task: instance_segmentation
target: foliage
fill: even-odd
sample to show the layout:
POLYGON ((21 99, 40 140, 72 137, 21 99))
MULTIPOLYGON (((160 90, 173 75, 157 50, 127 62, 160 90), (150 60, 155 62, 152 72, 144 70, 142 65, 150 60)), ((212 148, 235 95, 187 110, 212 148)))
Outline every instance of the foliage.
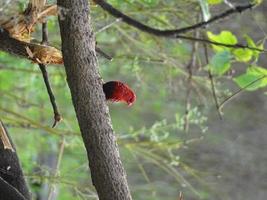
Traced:
MULTIPOLYGON (((193 42, 159 38, 143 33, 113 18, 103 11, 98 6, 92 5, 92 17, 99 47, 114 58, 112 63, 99 56, 99 64, 102 76, 105 81, 116 80, 127 82, 137 92, 137 103, 130 108, 120 104, 109 104, 113 125, 116 132, 124 164, 126 168, 131 189, 134 199, 138 200, 177 199, 180 190, 184 192, 187 199, 210 199, 210 191, 201 180, 201 173, 187 164, 187 158, 181 157, 183 150, 201 141, 207 132, 207 114, 213 107, 213 100, 210 81, 208 74, 209 70, 215 80, 215 86, 220 100, 227 97, 227 89, 219 83, 230 76, 229 82, 247 90, 255 90, 267 86, 266 69, 257 64, 261 55, 259 51, 250 49, 232 48, 215 45, 208 49, 211 63, 206 62, 203 54, 204 50, 200 44, 195 55, 197 62, 192 66, 193 74, 190 84, 188 66, 192 59, 193 42), (230 72, 236 69, 239 73, 233 77, 230 72), (186 99, 189 89, 192 98, 186 99), (189 126, 189 132, 185 131, 185 126, 189 126)), ((51 187, 55 186, 59 187, 58 199, 97 199, 95 191, 89 177, 89 173, 85 150, 82 144, 78 126, 65 77, 64 67, 60 66, 49 66, 48 69, 52 85, 60 111, 64 119, 55 129, 50 128, 53 120, 53 114, 43 81, 37 65, 1 52, 0 57, 0 91, 1 95, 0 110, 1 118, 6 124, 16 144, 23 167, 34 193, 42 192, 49 193, 45 186, 51 187), (59 150, 64 145, 63 153, 59 150)), ((212 6, 222 6, 222 1, 218 0, 198 1, 177 1, 141 0, 109 0, 112 5, 137 19, 157 28, 166 29, 185 26, 197 21, 200 12, 205 13, 207 19, 214 14, 212 6)), ((237 34, 223 27, 219 27, 219 34, 217 29, 200 30, 212 41, 228 44, 236 44, 245 40, 250 47, 263 49, 264 40, 257 42, 252 36, 237 34)), ((50 18, 48 24, 50 43, 60 46, 57 18, 50 18)), ((21 2, 15 6, 24 7, 21 2)), ((40 33, 39 26, 36 33, 40 33)))

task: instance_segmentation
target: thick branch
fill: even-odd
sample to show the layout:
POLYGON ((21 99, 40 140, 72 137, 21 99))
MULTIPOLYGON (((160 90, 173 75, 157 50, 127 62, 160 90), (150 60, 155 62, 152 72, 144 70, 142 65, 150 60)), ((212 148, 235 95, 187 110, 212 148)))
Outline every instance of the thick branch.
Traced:
POLYGON ((57 7, 54 5, 50 5, 44 6, 44 1, 38 1, 40 0, 36 1, 31 1, 26 9, 23 13, 18 13, 17 15, 10 17, 2 17, 0 20, 0 27, 8 32, 12 38, 15 38, 19 40, 26 41, 30 41, 31 37, 30 38, 30 33, 33 32, 33 28, 36 23, 38 22, 42 22, 45 17, 51 15, 57 15, 57 7))
MULTIPOLYGON (((0 50, 19 57, 24 58, 31 60, 36 63, 41 64, 63 64, 63 61, 61 51, 57 49, 54 47, 47 45, 43 45, 21 41, 14 38, 10 37, 9 33, 2 29, 2 31, 0 28, 0 50), (28 51, 26 50, 29 49, 28 51)), ((109 55, 105 54, 102 50, 96 47, 96 51, 102 56, 109 60, 113 60, 112 59, 109 55)))
MULTIPOLYGON (((23 174, 18 158, 16 152, 8 149, 5 149, 4 145, 0 142, 0 199, 21 200, 30 199, 30 195, 23 174)), ((13 147, 13 149, 15 149, 13 144, 4 125, 0 119, 0 123, 3 128, 10 142, 13 147)))
POLYGON ((4 31, 0 31, 0 50, 4 51, 13 55, 32 60, 34 62, 44 64, 62 64, 63 62, 61 52, 57 49, 51 46, 40 45, 38 44, 25 42, 17 40, 18 39, 11 38, 7 32, 3 30, 4 31))
POLYGON ((92 179, 94 185, 97 191, 100 200, 132 200, 127 183, 126 175, 121 162, 115 136, 111 124, 111 122, 102 87, 102 83, 98 68, 98 65, 95 50, 95 41, 90 22, 88 4, 88 0, 58 0, 58 5, 68 11, 62 20, 59 20, 62 43, 62 48, 64 61, 68 84, 70 88, 72 99, 81 131, 85 147, 86 147, 92 179))
POLYGON ((4 51, 13 55, 29 59, 29 56, 26 50, 26 46, 27 46, 31 49, 35 48, 34 47, 34 45, 29 43, 23 42, 10 37, 8 33, 6 31, 2 30, 1 32, 0 30, 0 50, 4 51))
POLYGON ((125 22, 126 23, 140 30, 157 36, 173 38, 182 39, 201 42, 215 45, 228 47, 233 48, 245 48, 262 52, 262 51, 266 51, 265 50, 257 48, 246 46, 248 45, 237 44, 233 45, 231 44, 227 44, 216 42, 210 40, 199 38, 189 37, 191 36, 180 35, 199 28, 202 28, 209 24, 211 24, 227 17, 235 13, 240 13, 246 10, 251 9, 256 5, 254 4, 249 4, 232 8, 218 15, 216 15, 209 20, 207 21, 203 21, 199 23, 189 26, 182 28, 170 30, 162 30, 151 27, 140 22, 128 16, 115 8, 103 0, 93 0, 96 4, 100 5, 102 9, 103 9, 113 16, 118 18, 125 22))
POLYGON ((222 19, 235 13, 240 13, 246 10, 253 8, 256 4, 249 4, 242 6, 238 6, 234 8, 232 8, 222 13, 211 18, 210 20, 201 22, 194 25, 178 29, 168 30, 162 30, 151 27, 140 22, 126 15, 109 4, 103 0, 93 0, 93 1, 110 14, 117 18, 121 18, 121 20, 130 25, 145 32, 147 32, 157 36, 172 37, 179 38, 179 34, 183 34, 190 31, 194 30, 198 28, 204 27, 207 25, 215 22, 222 19))
POLYGON ((1 199, 10 200, 27 200, 19 191, 7 182, 2 178, 0 176, 0 197, 1 199))

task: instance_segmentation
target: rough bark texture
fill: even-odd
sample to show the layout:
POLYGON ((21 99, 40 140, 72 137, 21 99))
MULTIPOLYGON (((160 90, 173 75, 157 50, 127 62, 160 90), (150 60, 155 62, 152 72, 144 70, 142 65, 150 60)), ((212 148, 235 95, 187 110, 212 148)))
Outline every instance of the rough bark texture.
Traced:
MULTIPOLYGON (((10 149, 5 149, 3 143, 2 145, 2 141, 0 141, 0 199, 3 200, 29 200, 30 198, 30 194, 26 183, 23 174, 16 152, 11 151, 10 149)), ((0 122, 5 129, 5 131, 13 147, 13 149, 15 149, 10 138, 6 129, 1 121, 0 122)))
POLYGON ((61 52, 57 49, 51 46, 41 45, 40 44, 24 42, 10 37, 9 33, 4 30, 0 28, 0 50, 4 51, 13 55, 32 60, 33 62, 45 64, 62 64, 62 57, 61 52), (30 55, 28 51, 27 53, 27 48, 30 50, 33 55, 30 55))
POLYGON ((100 200, 130 200, 131 197, 127 183, 126 175, 121 162, 115 136, 111 124, 111 122, 102 87, 102 82, 99 73, 97 60, 95 50, 95 41, 90 22, 88 0, 58 0, 58 5, 62 10, 66 11, 66 15, 59 18, 60 29, 61 33, 63 57, 67 76, 67 80, 71 91, 72 98, 83 139, 87 152, 92 179, 97 191, 100 200))
POLYGON ((7 52, 13 55, 18 56, 25 58, 28 58, 29 56, 27 52, 25 47, 28 46, 30 48, 34 46, 30 46, 29 43, 24 42, 16 40, 16 39, 10 37, 8 33, 2 29, 0 29, 0 50, 7 52))

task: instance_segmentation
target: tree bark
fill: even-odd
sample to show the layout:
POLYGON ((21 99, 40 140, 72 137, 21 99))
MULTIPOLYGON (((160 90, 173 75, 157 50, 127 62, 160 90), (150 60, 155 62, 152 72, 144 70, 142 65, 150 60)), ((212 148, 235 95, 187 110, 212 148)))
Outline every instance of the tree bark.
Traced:
POLYGON ((121 162, 114 132, 112 128, 109 112, 105 99, 102 87, 102 81, 98 69, 98 65, 95 50, 95 41, 94 36, 90 22, 88 0, 58 0, 58 6, 67 13, 62 17, 62 12, 60 15, 59 22, 62 41, 62 49, 67 77, 67 81, 71 92, 72 98, 83 139, 87 152, 92 179, 94 186, 95 186, 100 200, 131 200, 131 197, 126 179, 126 175, 121 162))
MULTIPOLYGON (((30 198, 30 194, 25 180, 24 177, 16 152, 5 148, 1 140, 0 141, 0 199, 7 200, 29 200, 30 198)), ((7 130, 4 126, 0 119, 0 126, 4 128, 4 132, 0 133, 2 134, 6 134, 6 135, 9 139, 10 142, 13 147, 13 149, 15 149, 14 145, 11 140, 8 134, 7 130)))

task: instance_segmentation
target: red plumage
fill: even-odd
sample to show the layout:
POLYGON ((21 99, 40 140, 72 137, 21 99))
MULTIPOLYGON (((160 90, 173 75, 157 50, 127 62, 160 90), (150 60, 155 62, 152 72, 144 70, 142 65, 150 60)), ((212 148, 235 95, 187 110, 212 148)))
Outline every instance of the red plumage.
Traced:
POLYGON ((105 94, 106 100, 109 100, 115 102, 121 102, 119 101, 125 102, 130 106, 135 102, 136 98, 136 96, 132 89, 126 84, 119 81, 110 81, 103 84, 103 90, 105 94))

